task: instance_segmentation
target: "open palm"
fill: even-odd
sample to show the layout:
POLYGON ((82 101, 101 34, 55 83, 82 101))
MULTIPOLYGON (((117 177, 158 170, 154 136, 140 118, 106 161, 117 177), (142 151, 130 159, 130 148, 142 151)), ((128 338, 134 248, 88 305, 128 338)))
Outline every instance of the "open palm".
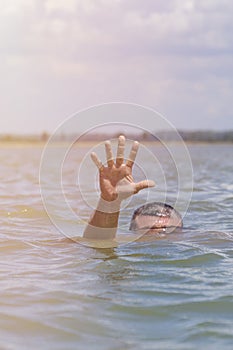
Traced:
POLYGON ((139 146, 139 144, 136 140, 133 144, 128 158, 125 164, 124 162, 125 140, 125 136, 120 136, 118 140, 118 146, 116 160, 114 163, 114 159, 110 141, 106 141, 105 144, 107 162, 107 166, 104 166, 95 153, 91 154, 92 159, 98 168, 99 170, 99 176, 101 195, 102 199, 109 201, 113 201, 117 199, 122 200, 136 193, 145 188, 152 187, 155 185, 153 181, 149 180, 145 180, 135 183, 132 174, 132 169, 137 153, 139 146))

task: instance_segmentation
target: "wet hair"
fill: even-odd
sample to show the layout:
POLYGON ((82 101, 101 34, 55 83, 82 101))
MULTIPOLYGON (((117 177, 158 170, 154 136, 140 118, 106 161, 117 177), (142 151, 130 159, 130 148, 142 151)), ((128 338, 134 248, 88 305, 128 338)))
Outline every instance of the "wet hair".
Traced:
MULTIPOLYGON (((169 218, 169 219, 174 220, 178 224, 170 226, 177 226, 182 227, 183 225, 181 216, 172 206, 165 203, 158 202, 154 202, 143 205, 135 210, 134 212, 131 220, 129 229, 131 230, 135 230, 139 229, 138 224, 135 219, 141 216, 153 216, 158 218, 158 220, 169 218)), ((155 221, 152 228, 156 228, 156 219, 155 221)), ((161 224, 157 226, 159 227, 157 228, 161 228, 161 224)), ((163 226, 166 227, 168 226, 163 226)))

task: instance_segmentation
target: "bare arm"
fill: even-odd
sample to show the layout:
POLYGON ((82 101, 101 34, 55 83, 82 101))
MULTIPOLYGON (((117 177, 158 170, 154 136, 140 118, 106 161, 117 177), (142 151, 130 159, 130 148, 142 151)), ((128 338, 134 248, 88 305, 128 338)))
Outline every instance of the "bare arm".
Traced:
POLYGON ((124 164, 125 137, 120 135, 118 142, 118 146, 116 159, 115 163, 114 160, 110 141, 105 141, 105 146, 107 162, 107 166, 104 166, 95 153, 92 153, 91 156, 93 161, 99 169, 99 179, 101 194, 101 196, 96 209, 91 218, 84 232, 83 238, 94 239, 114 239, 116 235, 120 210, 121 202, 128 197, 139 192, 142 189, 154 186, 154 182, 149 180, 144 180, 135 184, 132 174, 132 168, 135 160, 139 145, 136 141, 134 142, 129 156, 126 162, 124 164))

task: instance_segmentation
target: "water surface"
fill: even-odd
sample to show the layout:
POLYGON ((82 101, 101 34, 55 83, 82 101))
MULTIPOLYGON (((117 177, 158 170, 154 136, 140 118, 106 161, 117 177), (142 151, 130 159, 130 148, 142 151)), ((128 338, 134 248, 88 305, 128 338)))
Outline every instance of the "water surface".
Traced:
MULTIPOLYGON (((111 249, 94 249, 69 241, 64 241, 63 236, 52 224, 42 204, 38 176, 42 147, 28 147, 5 146, 0 149, 1 170, 0 193, 1 206, 0 257, 0 349, 7 349, 107 349, 118 350, 127 349, 232 349, 233 337, 233 179, 233 145, 190 145, 189 149, 193 163, 194 175, 194 190, 189 209, 184 218, 184 232, 177 234, 170 234, 152 241, 134 242, 111 249)), ((74 168, 81 160, 86 151, 85 147, 77 150, 76 157, 67 162, 67 191, 73 210, 82 211, 82 216, 88 218, 89 212, 85 207, 79 207, 79 198, 75 198, 76 190, 69 180, 74 168)), ((167 202, 171 203, 175 196, 177 186, 174 167, 164 159, 163 169, 167 169, 167 202)), ((121 226, 127 228, 133 208, 142 203, 145 193, 134 197, 134 202, 121 213, 121 226)), ((158 186, 150 195, 150 200, 161 200, 163 192, 163 187, 158 186)), ((96 193, 89 191, 89 175, 83 187, 94 202, 96 193)), ((58 215, 68 223, 70 218, 62 217, 63 212, 58 210, 58 215)), ((80 235, 83 226, 77 221, 77 231, 80 235)), ((191 185, 187 183, 183 190, 188 191, 191 185)), ((57 193, 51 193, 55 200, 57 193)), ((155 146, 150 149, 156 153, 155 146)))

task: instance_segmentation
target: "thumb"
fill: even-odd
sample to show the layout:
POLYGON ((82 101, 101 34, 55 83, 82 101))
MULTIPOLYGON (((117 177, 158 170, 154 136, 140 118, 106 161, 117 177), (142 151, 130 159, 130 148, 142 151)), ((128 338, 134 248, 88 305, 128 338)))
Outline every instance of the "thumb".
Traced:
POLYGON ((143 189, 151 187, 154 187, 155 186, 155 182, 151 180, 144 180, 142 181, 141 181, 135 184, 135 193, 137 193, 143 189))

